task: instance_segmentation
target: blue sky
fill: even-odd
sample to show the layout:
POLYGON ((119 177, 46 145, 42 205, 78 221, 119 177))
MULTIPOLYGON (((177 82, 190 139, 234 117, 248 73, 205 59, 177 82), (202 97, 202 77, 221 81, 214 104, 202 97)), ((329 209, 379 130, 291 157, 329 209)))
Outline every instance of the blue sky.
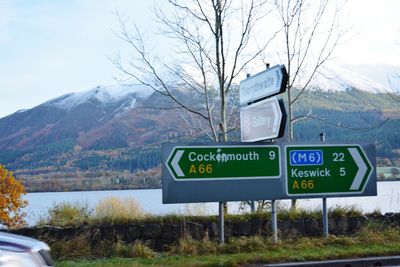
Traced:
MULTIPOLYGON (((0 118, 21 109, 31 108, 43 102, 66 93, 87 90, 99 85, 109 85, 117 83, 114 79, 119 73, 107 57, 113 57, 118 51, 125 51, 126 47, 112 32, 119 30, 117 18, 114 13, 117 10, 130 17, 145 30, 152 31, 155 27, 152 22, 150 7, 152 1, 134 0, 0 0, 0 91, 2 98, 0 109, 0 118)), ((400 17, 397 13, 400 9, 400 0, 349 0, 351 11, 351 23, 358 34, 336 50, 335 57, 336 62, 347 64, 380 63, 400 65, 400 17)))

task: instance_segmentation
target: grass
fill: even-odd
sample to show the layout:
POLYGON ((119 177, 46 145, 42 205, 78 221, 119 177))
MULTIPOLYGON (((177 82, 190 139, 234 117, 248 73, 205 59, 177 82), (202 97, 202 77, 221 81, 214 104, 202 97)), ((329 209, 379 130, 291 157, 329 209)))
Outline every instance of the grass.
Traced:
POLYGON ((358 217, 362 215, 362 211, 358 209, 353 206, 344 206, 336 205, 336 207, 334 208, 330 208, 329 211, 329 215, 334 218, 341 217, 345 217, 343 216, 350 217, 358 217))
POLYGON ((84 258, 110 258, 115 257, 134 258, 132 257, 147 259, 155 257, 156 253, 148 247, 139 241, 137 241, 132 244, 127 244, 121 241, 114 242, 105 239, 95 246, 92 246, 89 241, 89 236, 78 236, 69 240, 57 241, 49 242, 53 258, 61 260, 84 258))
MULTIPOLYGON (((72 203, 65 202, 54 205, 48 212, 49 214, 47 218, 43 218, 36 224, 41 225, 46 224, 56 226, 66 226, 86 224, 109 223, 123 223, 136 221, 140 221, 144 222, 149 221, 162 223, 165 222, 180 222, 183 220, 190 220, 194 218, 197 221, 217 221, 216 216, 207 216, 206 208, 204 204, 199 204, 185 205, 184 214, 173 214, 161 216, 153 216, 145 212, 138 202, 132 197, 127 198, 107 197, 98 202, 94 210, 89 209, 87 204, 72 203)), ((321 216, 321 210, 289 209, 280 209, 278 213, 278 219, 294 221, 300 218, 310 218, 319 219, 321 216)), ((337 206, 329 210, 329 216, 334 218, 344 216, 349 217, 362 216, 361 211, 352 206, 337 206)), ((248 221, 255 217, 262 217, 265 219, 270 219, 270 212, 261 211, 252 214, 250 213, 230 215, 226 215, 226 219, 233 222, 242 221, 248 221)))
POLYGON ((297 262, 314 260, 337 259, 341 259, 358 257, 392 255, 398 254, 400 247, 400 243, 390 244, 369 244, 341 245, 336 243, 330 244, 325 244, 321 247, 317 246, 320 242, 311 240, 305 248, 302 242, 298 245, 280 244, 274 247, 269 247, 268 250, 244 253, 227 254, 191 255, 162 255, 148 259, 140 258, 116 258, 97 260, 63 261, 56 264, 57 267, 67 267, 71 266, 82 267, 135 266, 238 266, 246 264, 257 263, 288 262, 297 262))
POLYGON ((111 223, 124 222, 143 219, 149 217, 144 211, 138 202, 133 198, 129 198, 107 197, 98 202, 94 210, 89 210, 88 205, 86 204, 63 202, 58 204, 54 204, 52 208, 49 209, 47 217, 40 219, 37 225, 41 225, 66 226, 101 223, 111 223))
POLYGON ((139 219, 146 217, 146 215, 144 211, 138 202, 133 198, 120 198, 112 196, 102 199, 97 205, 93 216, 93 220, 99 222, 109 222, 113 223, 118 222, 139 219))
POLYGON ((82 224, 88 221, 92 213, 89 209, 87 204, 62 202, 58 204, 54 204, 52 208, 49 209, 47 218, 41 218, 37 224, 42 225, 46 224, 60 226, 65 226, 82 224))
POLYGON ((274 245, 270 240, 259 237, 244 237, 232 239, 226 244, 221 245, 206 239, 198 241, 187 238, 181 239, 169 252, 161 253, 156 253, 150 250, 144 245, 136 242, 133 246, 119 243, 119 253, 115 246, 107 259, 97 259, 65 260, 57 262, 56 267, 62 267, 75 266, 79 267, 122 266, 237 266, 255 263, 290 262, 296 262, 314 260, 339 259, 372 256, 397 255, 400 250, 400 229, 396 227, 390 227, 372 223, 366 226, 353 236, 331 236, 327 239, 303 237, 292 240, 283 240, 274 245), (126 256, 131 258, 124 258, 120 256, 126 256))
MULTIPOLYGON (((228 243, 222 245, 208 239, 194 240, 189 237, 184 237, 169 247, 168 252, 156 253, 143 243, 137 242, 129 244, 121 241, 110 241, 104 240, 95 246, 90 243, 90 237, 78 236, 70 240, 58 240, 50 244, 54 258, 58 259, 57 266, 65 267, 70 266, 191 266, 238 266, 243 264, 331 259, 369 256, 390 255, 400 253, 400 229, 377 223, 370 223, 353 236, 349 237, 343 236, 338 237, 332 236, 327 239, 302 237, 295 236, 291 239, 282 240, 279 244, 273 244, 270 239, 266 239, 261 236, 230 238, 228 243)), ((78 205, 64 204, 55 206, 50 213, 49 222, 63 226, 67 225, 85 223, 111 223, 132 221, 153 222, 190 221, 190 219, 211 221, 216 220, 215 216, 198 217, 193 215, 204 214, 201 206, 187 208, 188 213, 193 216, 175 215, 153 217, 145 214, 141 208, 134 199, 121 199, 113 197, 105 199, 99 203, 94 211, 89 212, 87 208, 78 205)), ((319 218, 321 212, 317 210, 281 210, 278 215, 279 219, 292 221, 302 218, 319 218)), ((329 210, 330 217, 353 216, 360 216, 361 212, 353 207, 339 207, 329 210)), ((229 215, 225 218, 233 222, 250 220, 256 217, 271 218, 269 213, 259 213, 255 214, 229 215)))
POLYGON ((293 221, 299 218, 312 218, 316 219, 321 218, 321 211, 316 209, 315 210, 299 209, 282 209, 278 214, 278 219, 283 220, 288 220, 293 221))

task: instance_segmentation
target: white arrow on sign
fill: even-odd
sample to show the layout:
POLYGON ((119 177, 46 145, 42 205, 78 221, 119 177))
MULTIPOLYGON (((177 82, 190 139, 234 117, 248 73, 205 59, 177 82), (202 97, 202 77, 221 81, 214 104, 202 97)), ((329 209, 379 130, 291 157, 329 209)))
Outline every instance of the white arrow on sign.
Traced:
POLYGON ((368 170, 368 168, 361 156, 359 152, 356 148, 348 148, 348 149, 356 164, 358 168, 358 170, 356 176, 353 181, 351 185, 350 190, 359 190, 360 187, 362 182, 365 175, 368 170))
POLYGON ((283 113, 277 97, 273 97, 258 102, 251 105, 245 107, 240 109, 241 138, 242 142, 252 142, 264 140, 269 139, 277 138, 281 132, 281 127, 285 127, 282 123, 283 113))
POLYGON ((179 178, 185 176, 183 172, 178 163, 182 156, 184 152, 184 150, 177 150, 177 151, 171 163, 171 165, 173 169, 179 178))

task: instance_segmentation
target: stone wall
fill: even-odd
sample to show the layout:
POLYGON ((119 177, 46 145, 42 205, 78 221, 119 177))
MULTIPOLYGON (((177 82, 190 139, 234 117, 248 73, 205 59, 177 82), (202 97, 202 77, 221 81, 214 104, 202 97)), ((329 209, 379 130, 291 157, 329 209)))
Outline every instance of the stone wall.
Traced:
MULTIPOLYGON (((24 228, 11 231, 14 233, 32 237, 48 242, 53 242, 59 240, 71 240, 79 236, 83 236, 88 239, 93 247, 105 240, 112 241, 121 241, 133 244, 137 239, 156 251, 164 251, 168 245, 175 243, 184 236, 191 236, 193 239, 200 240, 207 237, 212 240, 217 240, 218 232, 217 217, 209 217, 154 218, 154 220, 141 221, 126 223, 104 224, 91 224, 65 227, 47 226, 24 228)), ((269 217, 265 214, 258 215, 234 216, 229 216, 225 221, 225 233, 226 241, 233 237, 260 235, 264 237, 271 237, 271 222, 269 217)), ((330 234, 351 234, 357 231, 364 224, 372 221, 389 225, 389 224, 400 225, 400 213, 388 213, 384 215, 372 215, 352 217, 339 216, 329 218, 329 230, 330 234)), ((291 219, 278 219, 279 236, 283 237, 306 236, 321 236, 322 232, 322 220, 309 217, 291 219)))

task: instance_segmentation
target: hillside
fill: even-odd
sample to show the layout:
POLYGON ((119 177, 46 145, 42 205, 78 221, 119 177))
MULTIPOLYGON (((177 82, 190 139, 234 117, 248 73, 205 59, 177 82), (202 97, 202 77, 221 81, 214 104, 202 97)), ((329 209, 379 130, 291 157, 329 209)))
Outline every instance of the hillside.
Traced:
MULTIPOLYGON (((160 145, 164 142, 206 140, 189 129, 180 112, 175 109, 160 109, 173 106, 170 101, 142 86, 120 87, 97 87, 86 92, 69 94, 48 101, 32 109, 15 113, 0 119, 0 162, 13 171, 17 177, 23 181, 29 191, 41 191, 152 188, 160 187, 160 167, 161 162, 160 145)), ((362 142, 374 142, 377 147, 378 164, 382 166, 400 165, 400 103, 392 100, 377 82, 368 87, 368 78, 352 76, 336 69, 329 72, 331 76, 327 75, 318 77, 310 89, 303 94, 295 108, 296 116, 306 115, 310 117, 295 124, 295 138, 299 141, 319 141, 319 132, 325 132, 329 141, 362 142), (342 78, 330 79, 339 73, 342 78), (356 89, 354 85, 360 86, 363 90, 356 89)), ((230 133, 231 142, 240 140, 240 130, 230 133)), ((196 102, 191 95, 182 91, 180 97, 196 102)))

